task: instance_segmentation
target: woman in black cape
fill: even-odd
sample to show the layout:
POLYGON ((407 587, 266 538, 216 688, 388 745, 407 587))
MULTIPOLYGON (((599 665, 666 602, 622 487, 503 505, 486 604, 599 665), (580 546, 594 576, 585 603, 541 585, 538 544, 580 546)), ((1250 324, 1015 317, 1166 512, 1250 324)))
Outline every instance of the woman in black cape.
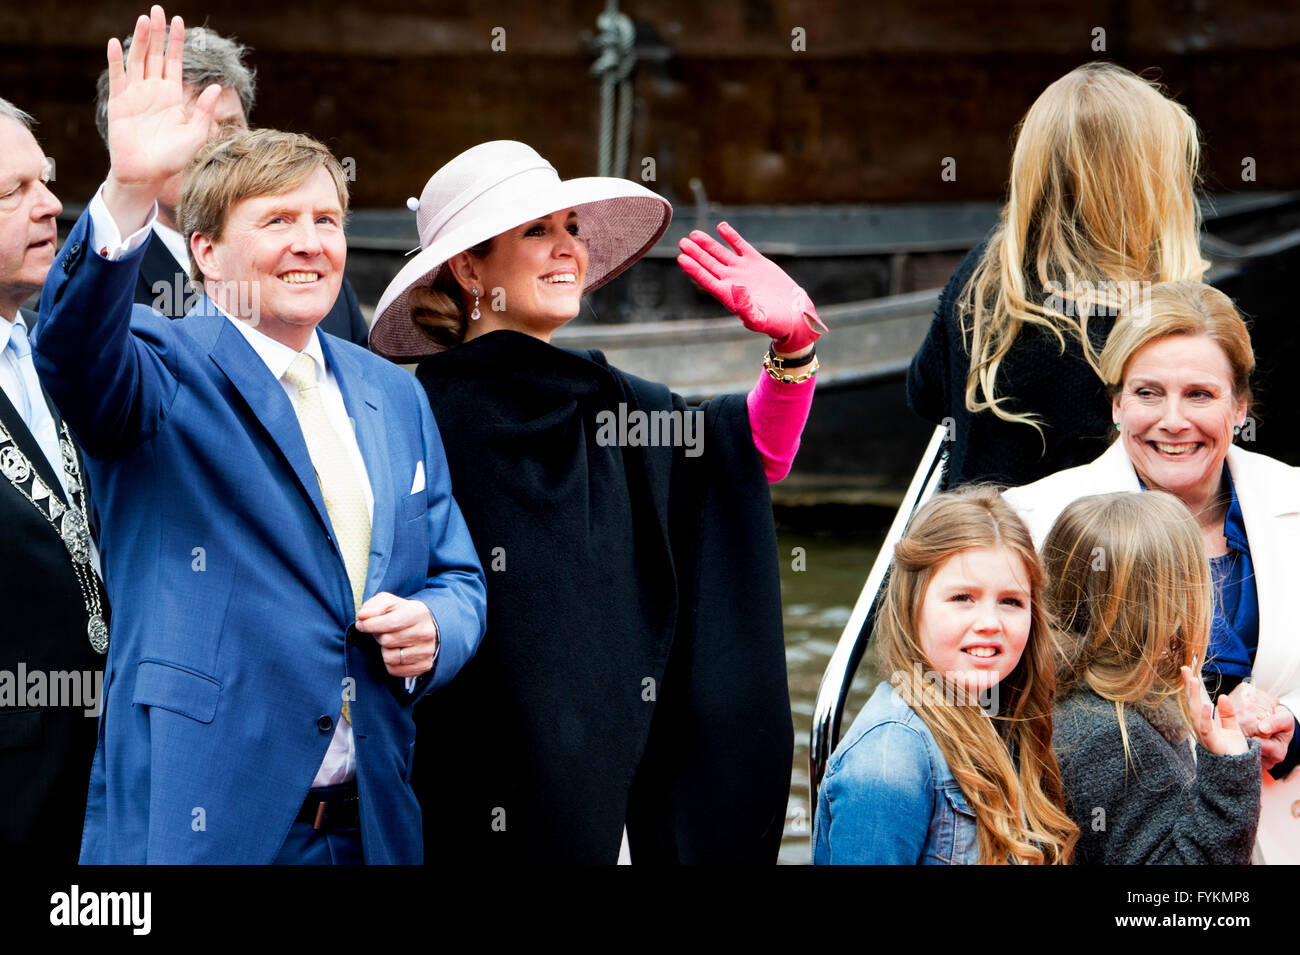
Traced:
POLYGON ((817 364, 813 344, 823 327, 803 290, 723 223, 725 245, 698 231, 681 242, 681 266, 753 329, 774 338, 758 384, 749 395, 723 395, 693 409, 669 389, 609 367, 600 351, 572 352, 550 344, 551 333, 577 315, 582 296, 630 266, 663 235, 672 212, 667 202, 636 183, 607 177, 563 181, 531 147, 494 141, 475 147, 443 166, 414 201, 422 249, 390 285, 377 308, 370 347, 393 360, 415 361, 443 437, 454 490, 488 576, 488 630, 479 652, 448 685, 422 702, 413 783, 423 806, 427 860, 522 862, 651 862, 774 862, 783 830, 793 749, 782 627, 776 542, 767 484, 788 472, 811 400, 817 364))

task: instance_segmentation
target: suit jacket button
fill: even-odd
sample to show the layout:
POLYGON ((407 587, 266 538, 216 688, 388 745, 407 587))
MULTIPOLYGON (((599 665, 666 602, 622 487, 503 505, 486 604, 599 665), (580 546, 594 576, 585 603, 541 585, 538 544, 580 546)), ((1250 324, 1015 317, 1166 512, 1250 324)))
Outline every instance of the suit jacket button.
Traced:
POLYGON ((321 715, 316 722, 318 729, 323 733, 327 733, 332 730, 334 724, 332 718, 328 715, 321 715))

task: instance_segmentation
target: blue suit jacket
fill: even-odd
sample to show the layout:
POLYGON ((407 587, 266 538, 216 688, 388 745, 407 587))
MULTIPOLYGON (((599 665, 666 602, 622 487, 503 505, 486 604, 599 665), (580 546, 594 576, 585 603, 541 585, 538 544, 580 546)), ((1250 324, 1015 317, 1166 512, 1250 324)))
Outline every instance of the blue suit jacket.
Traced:
POLYGON ((131 303, 141 251, 111 263, 90 249, 90 219, 84 214, 66 240, 42 295, 43 324, 33 350, 43 382, 85 450, 101 528, 100 544, 114 617, 82 849, 82 863, 268 863, 274 858, 324 757, 344 698, 351 700, 365 859, 373 863, 419 863, 422 859, 420 809, 408 783, 414 747, 413 704, 421 694, 448 682, 474 652, 483 632, 485 607, 483 573, 450 487, 442 445, 427 400, 412 375, 358 347, 322 333, 322 347, 352 418, 375 498, 366 598, 383 590, 425 602, 439 625, 441 644, 435 672, 422 678, 412 694, 387 673, 373 638, 349 628, 355 617, 348 579, 294 409, 279 383, 231 322, 205 300, 179 323, 131 303), (426 487, 410 493, 421 466, 426 487))

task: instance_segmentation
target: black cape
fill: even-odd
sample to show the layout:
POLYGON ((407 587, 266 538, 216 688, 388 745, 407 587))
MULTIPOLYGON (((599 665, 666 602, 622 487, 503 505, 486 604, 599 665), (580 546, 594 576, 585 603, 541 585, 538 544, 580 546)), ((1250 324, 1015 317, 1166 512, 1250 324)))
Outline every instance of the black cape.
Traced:
MULTIPOLYGON (((1006 421, 987 409, 974 414, 965 407, 965 386, 971 358, 959 313, 963 293, 985 251, 987 239, 972 249, 943 290, 925 341, 913 358, 907 376, 907 401, 912 410, 925 420, 952 427, 942 488, 948 489, 972 482, 987 482, 1014 487, 1033 482, 1064 469, 1092 462, 1107 448, 1112 433, 1111 402, 1103 383, 1088 363, 1078 338, 1067 336, 1064 354, 1054 334, 1038 326, 1025 326, 1003 359, 995 382, 998 393, 1012 398, 1005 407, 1016 413, 1033 412, 1045 423, 1043 435, 1027 424, 1006 421)), ((1103 311, 1089 319, 1088 331, 1092 345, 1099 353, 1113 327, 1115 316, 1103 311)))
POLYGON ((447 454, 454 492, 473 537, 489 583, 487 633, 477 654, 451 682, 416 708, 419 744, 412 781, 423 808, 426 861, 614 863, 625 822, 634 863, 774 862, 781 839, 793 757, 793 734, 785 666, 776 541, 767 482, 752 442, 744 396, 724 395, 694 411, 668 389, 610 368, 600 352, 568 352, 517 332, 499 331, 425 360, 416 371, 430 398, 447 454), (703 432, 678 431, 677 447, 612 441, 611 423, 652 411, 696 415, 703 432))

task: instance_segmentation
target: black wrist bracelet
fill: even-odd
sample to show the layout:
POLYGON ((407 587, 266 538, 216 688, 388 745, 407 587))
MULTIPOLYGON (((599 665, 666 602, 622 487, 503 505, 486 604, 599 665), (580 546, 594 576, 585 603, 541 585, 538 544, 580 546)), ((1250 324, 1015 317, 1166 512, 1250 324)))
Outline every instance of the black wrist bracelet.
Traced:
POLYGON ((769 346, 768 357, 771 365, 779 371, 785 371, 800 368, 813 362, 816 356, 815 343, 806 355, 796 359, 783 359, 776 355, 774 343, 769 346))

